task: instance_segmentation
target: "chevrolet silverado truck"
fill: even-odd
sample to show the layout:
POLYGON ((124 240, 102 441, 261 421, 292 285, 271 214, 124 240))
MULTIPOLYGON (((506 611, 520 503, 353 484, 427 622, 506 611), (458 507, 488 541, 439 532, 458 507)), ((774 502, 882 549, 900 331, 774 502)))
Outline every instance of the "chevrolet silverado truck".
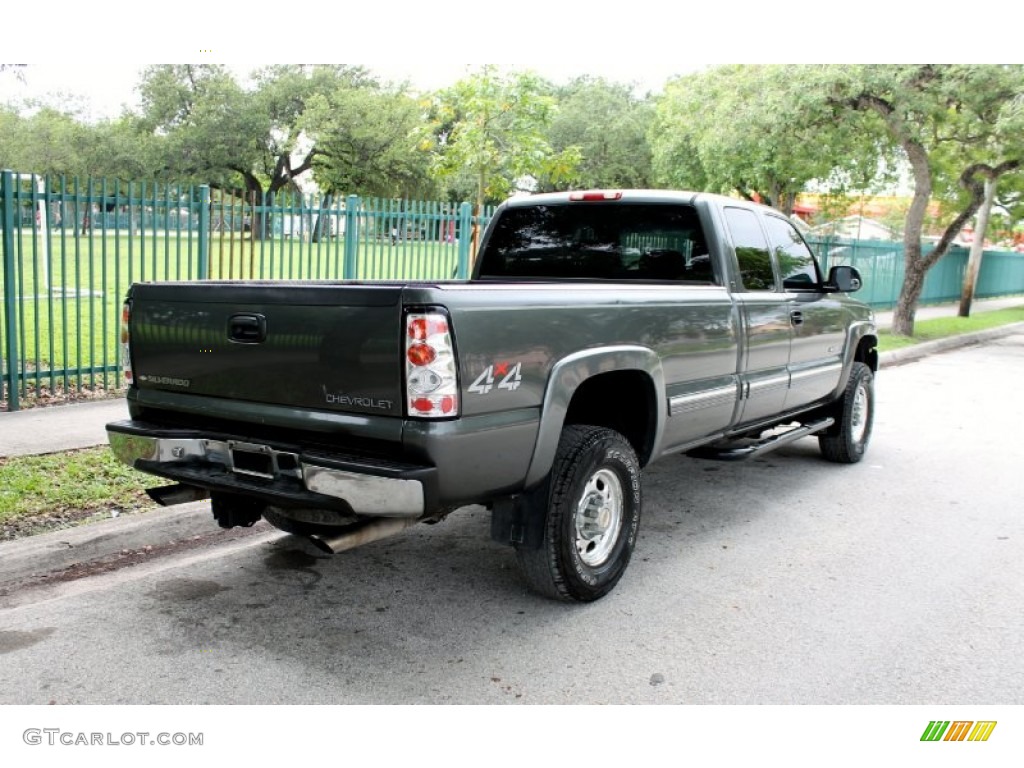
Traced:
POLYGON ((500 206, 485 230, 470 280, 428 282, 181 282, 133 284, 124 304, 122 338, 130 419, 107 425, 113 453, 135 468, 176 482, 150 492, 163 503, 208 497, 220 527, 248 526, 262 518, 333 553, 387 536, 418 522, 438 522, 460 507, 479 503, 491 510, 491 536, 513 548, 530 589, 558 600, 593 601, 612 591, 629 564, 641 519, 643 467, 673 453, 717 459, 743 459, 814 434, 825 459, 845 464, 860 461, 871 435, 874 408, 873 379, 878 363, 873 311, 847 296, 862 284, 855 267, 833 266, 827 278, 793 223, 775 209, 703 193, 629 190, 545 194, 512 199, 500 206))

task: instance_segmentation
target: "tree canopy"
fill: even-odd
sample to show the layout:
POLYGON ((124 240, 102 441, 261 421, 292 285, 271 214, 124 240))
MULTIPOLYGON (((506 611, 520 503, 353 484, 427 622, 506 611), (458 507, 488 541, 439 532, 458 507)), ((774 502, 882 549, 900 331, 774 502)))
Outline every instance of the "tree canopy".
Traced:
POLYGON ((879 147, 870 134, 836 119, 820 93, 796 85, 807 76, 803 67, 732 65, 702 71, 672 80, 658 103, 650 132, 656 181, 664 185, 739 195, 759 200, 790 214, 797 194, 807 190, 810 182, 819 182, 835 192, 851 184, 861 186, 879 174, 879 147))
POLYGON ((578 153, 579 161, 567 178, 539 178, 539 188, 547 191, 564 188, 566 181, 583 188, 647 188, 653 186, 652 159, 647 134, 655 110, 651 97, 637 98, 632 85, 610 82, 601 78, 581 77, 554 91, 558 109, 547 130, 548 141, 554 151, 578 153))
POLYGON ((424 147, 431 147, 434 154, 433 169, 440 179, 468 180, 472 185, 472 195, 478 210, 485 200, 500 201, 527 179, 547 178, 556 183, 570 177, 580 158, 575 147, 556 151, 549 142, 547 132, 555 116, 556 104, 550 84, 532 73, 502 73, 492 66, 487 66, 435 95, 431 111, 432 120, 424 137, 424 147))
POLYGON ((423 117, 420 102, 399 88, 357 87, 338 83, 334 88, 314 95, 307 104, 299 125, 314 146, 313 173, 318 186, 327 193, 353 193, 390 197, 425 196, 433 192, 433 182, 429 173, 430 155, 421 145, 417 134, 423 117))

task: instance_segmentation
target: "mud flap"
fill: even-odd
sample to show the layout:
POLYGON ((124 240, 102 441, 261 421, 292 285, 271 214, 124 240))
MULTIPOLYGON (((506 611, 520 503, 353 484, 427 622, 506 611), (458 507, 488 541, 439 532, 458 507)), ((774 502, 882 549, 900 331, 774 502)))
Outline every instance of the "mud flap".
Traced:
POLYGON ((530 493, 503 498, 492 504, 491 539, 502 544, 510 544, 519 548, 538 549, 542 546, 547 516, 547 503, 549 484, 547 480, 530 493))

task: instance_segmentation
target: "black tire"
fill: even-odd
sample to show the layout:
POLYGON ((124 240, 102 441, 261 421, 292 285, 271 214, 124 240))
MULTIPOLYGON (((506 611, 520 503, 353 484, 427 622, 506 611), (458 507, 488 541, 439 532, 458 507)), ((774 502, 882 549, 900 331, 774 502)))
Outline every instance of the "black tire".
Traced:
POLYGON ((836 404, 832 414, 836 420, 835 424, 819 436, 819 445, 822 453, 827 460, 838 463, 855 463, 861 460, 866 450, 871 435, 874 415, 874 391, 873 374, 868 365, 856 361, 853 365, 848 383, 842 397, 836 404))
POLYGON ((611 592, 625 571, 635 546, 641 511, 641 472, 639 462, 630 443, 620 433, 606 428, 572 425, 563 429, 549 481, 542 487, 548 490, 546 499, 537 499, 538 505, 547 504, 547 515, 541 548, 517 547, 517 559, 525 580, 533 591, 557 600, 591 602, 611 592))

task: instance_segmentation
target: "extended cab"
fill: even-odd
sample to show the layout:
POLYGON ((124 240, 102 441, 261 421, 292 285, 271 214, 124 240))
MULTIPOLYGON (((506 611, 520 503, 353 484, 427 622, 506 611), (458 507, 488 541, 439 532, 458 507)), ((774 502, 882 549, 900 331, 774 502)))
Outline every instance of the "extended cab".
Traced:
POLYGON ((153 492, 166 503, 209 495, 220 526, 250 525, 262 517, 331 551, 341 551, 423 521, 438 521, 462 505, 483 504, 492 509, 491 536, 514 547, 525 579, 536 592, 560 599, 593 601, 613 589, 628 565, 641 520, 641 468, 664 455, 684 452, 716 459, 743 458, 813 434, 827 460, 850 463, 861 459, 872 431, 876 335, 872 310, 847 296, 861 286, 854 267, 836 266, 826 278, 794 224, 774 209, 714 195, 664 191, 598 191, 539 195, 510 200, 499 207, 484 234, 471 280, 445 282, 195 282, 134 284, 125 300, 123 337, 130 419, 107 425, 113 451, 127 464, 179 483, 153 492))

